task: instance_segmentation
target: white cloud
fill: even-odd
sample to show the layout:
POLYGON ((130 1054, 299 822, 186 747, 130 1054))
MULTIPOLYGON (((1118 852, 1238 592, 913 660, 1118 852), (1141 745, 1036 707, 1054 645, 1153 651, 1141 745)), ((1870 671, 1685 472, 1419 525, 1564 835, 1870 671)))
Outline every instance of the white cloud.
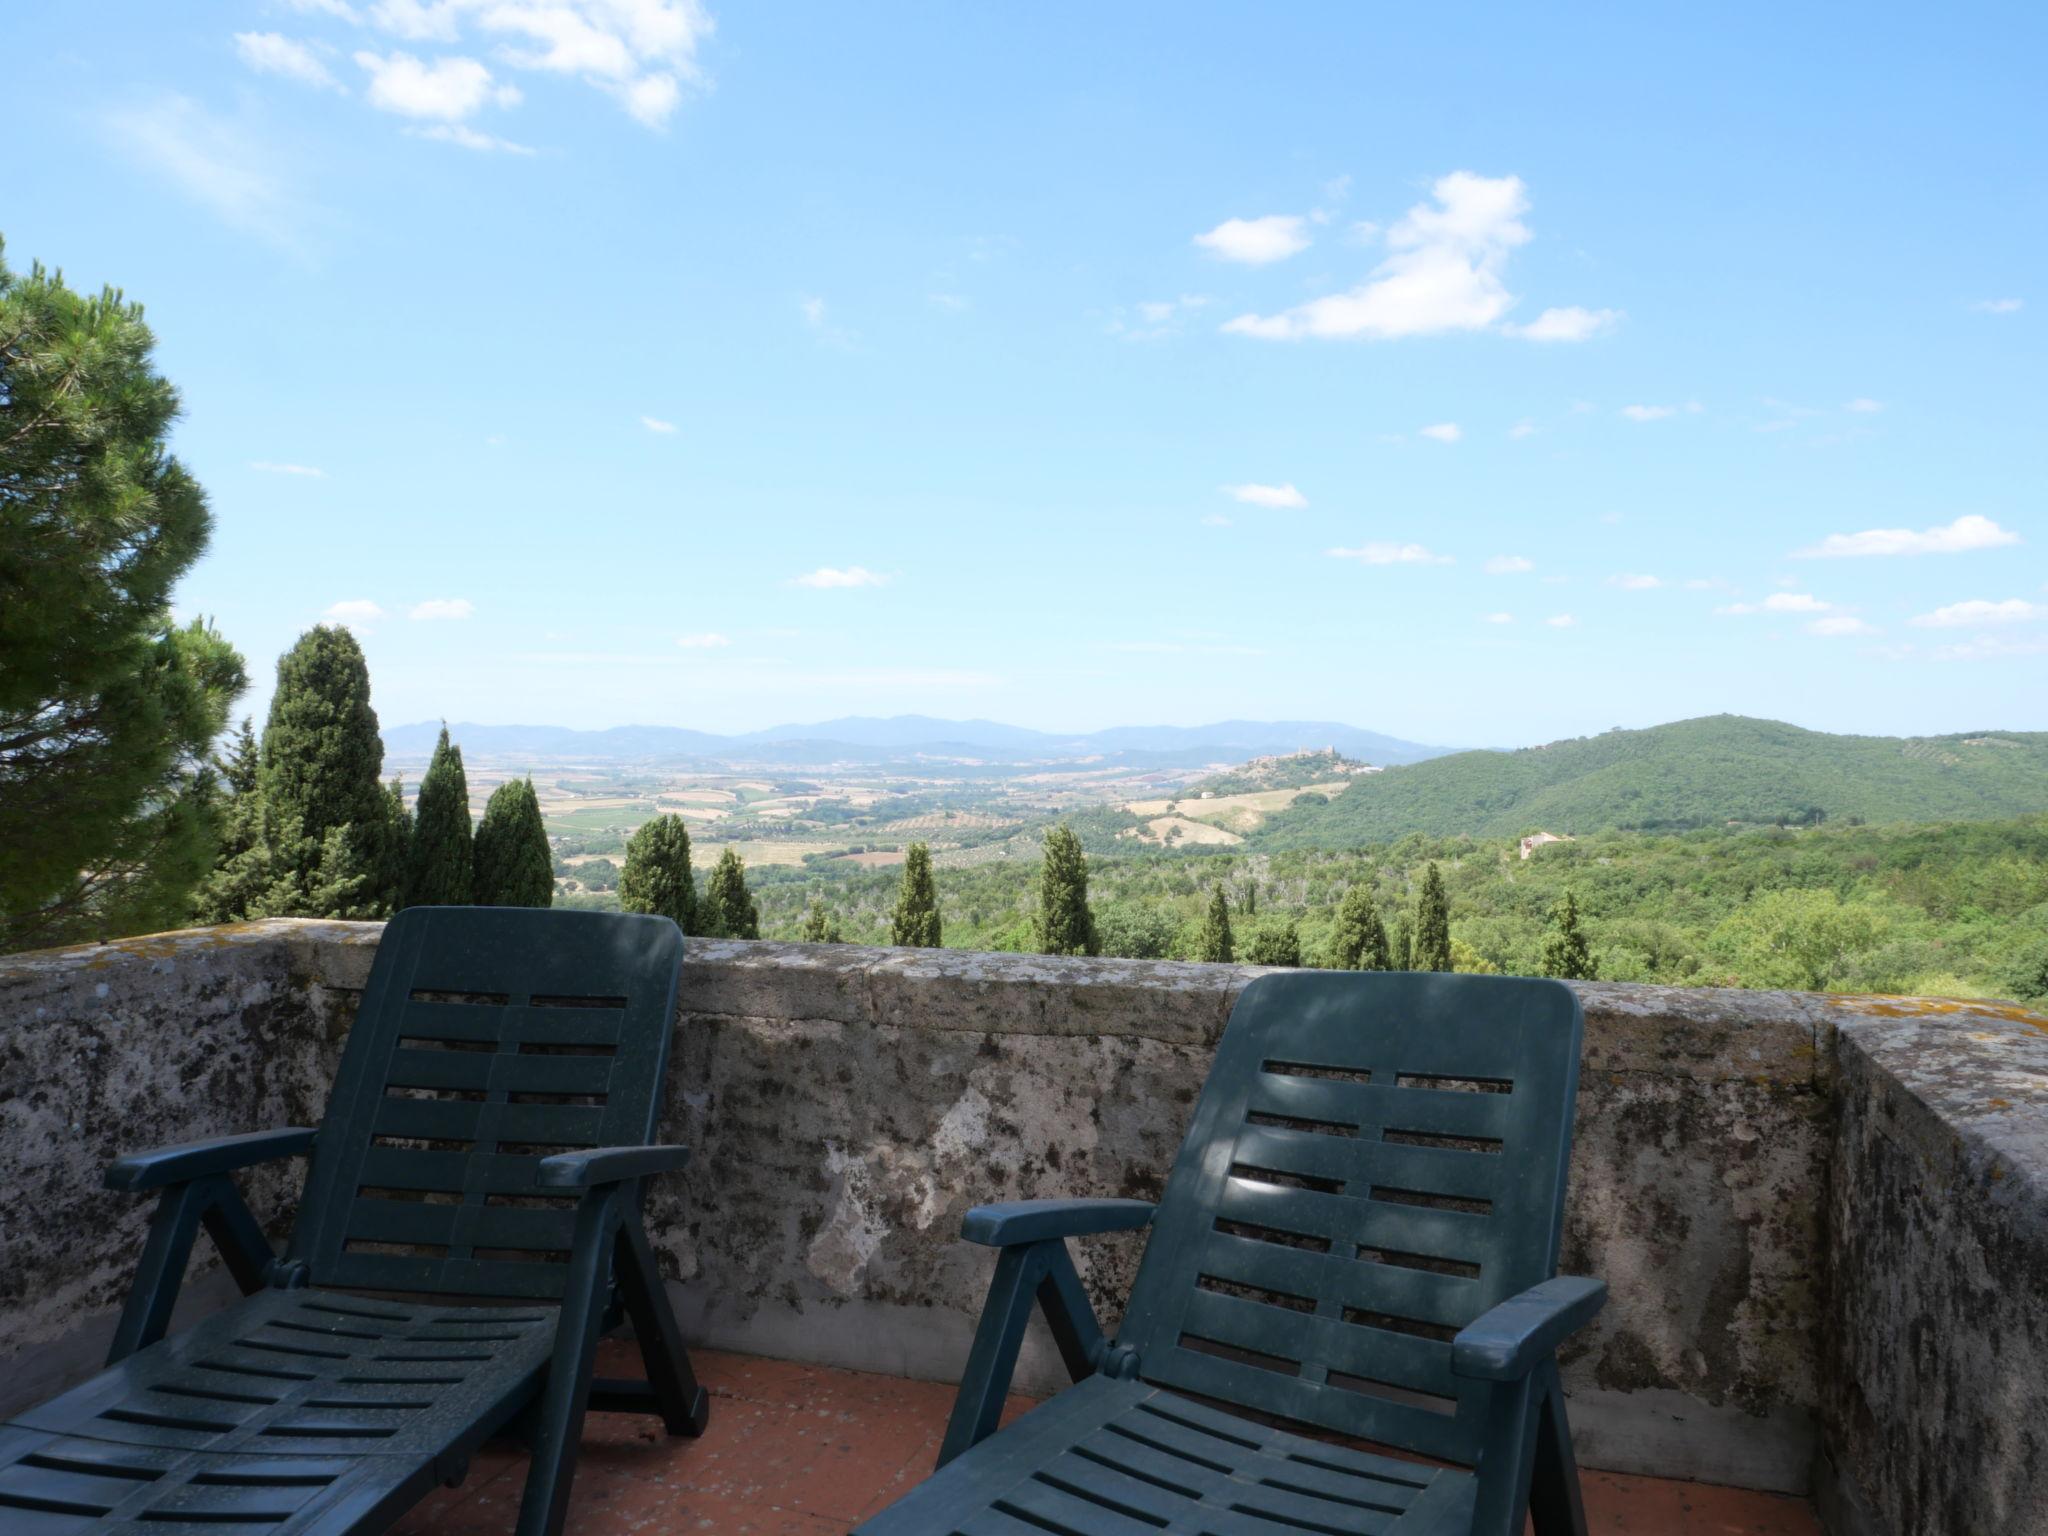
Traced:
POLYGON ((1496 625, 1506 625, 1514 622, 1514 614, 1507 612, 1496 612, 1484 615, 1484 622, 1496 625))
POLYGON ((242 32, 233 35, 236 50, 243 63, 259 73, 274 74, 316 87, 340 91, 344 89, 309 46, 276 33, 242 32))
POLYGON ((1992 314, 2010 314, 2019 312, 2024 306, 2024 300, 2014 297, 2003 298, 1980 301, 1971 306, 1975 311, 1992 314))
POLYGON ((1150 341, 1161 340, 1180 334, 1183 322, 1188 315, 1212 302, 1210 295, 1186 294, 1174 299, 1141 302, 1132 307, 1133 313, 1128 313, 1122 306, 1112 310, 1105 328, 1108 333, 1132 341, 1150 341))
POLYGON ((1514 424, 1509 430, 1508 434, 1510 438, 1520 440, 1537 434, 1539 429, 1533 421, 1525 419, 1514 424))
POLYGON ((1658 576, 1647 574, 1618 574, 1607 578, 1607 584, 1624 590, 1636 591, 1658 589, 1664 584, 1658 576))
POLYGON ((1292 482, 1279 485, 1249 483, 1223 486, 1218 489, 1241 503, 1272 509, 1302 509, 1309 505, 1308 500, 1292 482))
POLYGON ((272 167, 267 139, 244 124, 217 118, 188 97, 168 96, 150 105, 117 111, 104 119, 104 127, 117 149, 212 212, 231 227, 295 253, 303 253, 301 230, 308 212, 272 167))
POLYGON ((675 423, 649 416, 643 415, 638 420, 647 431, 659 435, 672 435, 678 430, 675 423))
POLYGON ((372 623, 384 617, 384 610, 375 601, 366 599, 336 601, 323 612, 323 618, 345 624, 363 624, 372 623))
POLYGON ((468 118, 488 104, 513 105, 518 99, 516 88, 495 86, 490 70, 477 59, 454 55, 426 63, 404 51, 394 51, 387 56, 363 49, 354 54, 354 61, 371 76, 366 99, 376 108, 407 117, 455 122, 468 118))
POLYGON ((1511 323, 1503 327, 1505 334, 1537 342, 1580 342, 1613 329, 1624 318, 1623 311, 1611 309, 1590 310, 1579 306, 1546 308, 1534 321, 1521 325, 1511 323))
POLYGON ((439 3, 424 3, 420 0, 379 0, 369 8, 368 21, 380 30, 411 41, 453 42, 459 38, 460 28, 456 0, 443 0, 439 3))
POLYGON ((1403 564, 1453 564, 1452 557, 1433 553, 1421 544, 1409 542, 1370 541, 1358 547, 1334 547, 1326 552, 1330 557, 1355 560, 1367 565, 1376 566, 1403 564))
POLYGON ((792 579, 796 585, 816 589, 842 589, 885 585, 890 577, 856 565, 845 568, 823 567, 792 579))
POLYGON ((1545 620, 1545 624, 1549 627, 1558 628, 1568 628, 1575 627, 1577 623, 1576 617, 1568 613, 1563 613, 1551 617, 1545 620))
POLYGON ((1798 613, 1817 614, 1834 612, 1835 605, 1808 593, 1781 591, 1767 596, 1761 604, 1737 603, 1716 608, 1716 613, 1739 616, 1766 613, 1798 613))
POLYGON ((249 466, 252 470, 283 475, 313 478, 325 478, 327 472, 318 467, 289 463, 265 461, 252 461, 249 466))
POLYGON ((1220 514, 1208 514, 1201 518, 1201 525, 1211 527, 1227 527, 1232 526, 1232 520, 1227 516, 1220 514))
POLYGON ((1880 632, 1874 627, 1856 616, 1838 614, 1811 620, 1805 627, 1807 633, 1822 637, 1843 637, 1872 635, 1880 632))
POLYGON ((2048 653, 2048 638, 2013 639, 2002 635, 1981 635, 1964 642, 1937 647, 1931 654, 1936 661, 1969 661, 1990 660, 2048 653))
POLYGON ((1453 444, 1459 441, 1463 434, 1458 424, 1453 422, 1445 422, 1419 428, 1419 435, 1446 444, 1453 444))
POLYGON ((717 631, 678 636, 675 642, 677 646, 688 649, 715 649, 729 647, 732 643, 728 637, 717 631))
POLYGON ((1846 412, 1857 414, 1874 414, 1883 411, 1884 407, 1882 402, 1866 397, 1859 397, 1845 403, 1842 409, 1846 412))
POLYGON ((1633 421, 1641 423, 1667 419, 1678 413, 1674 406, 1633 404, 1621 408, 1621 414, 1633 421))
POLYGON ((1521 555, 1499 555, 1489 558, 1485 563, 1483 568, 1487 574, 1516 574, 1525 573, 1535 568, 1533 561, 1521 555))
POLYGON ((1977 599, 1956 602, 1910 619, 1914 626, 1932 628, 1970 627, 1975 628, 2048 620, 2048 606, 2017 598, 2000 601, 1977 599))
POLYGON ((1844 558, 1969 552, 2021 543, 2020 536, 1984 516, 1972 514, 1957 518, 1953 523, 1916 531, 1905 529, 1872 529, 1849 534, 1830 534, 1817 545, 1792 552, 1795 558, 1844 558))
POLYGON ((1224 331, 1266 339, 1388 338, 1496 328, 1515 301, 1504 284, 1504 269, 1510 253, 1532 237, 1520 218, 1529 206, 1523 183, 1515 176, 1488 178, 1461 170, 1439 179, 1432 187, 1432 201, 1413 206, 1385 235, 1390 255, 1358 286, 1271 316, 1244 314, 1225 324, 1224 331))
POLYGON ((1250 265, 1264 265, 1288 258, 1308 248, 1311 243, 1304 218, 1288 215, 1271 215, 1252 219, 1231 218, 1193 239, 1193 243, 1223 260, 1250 265))
POLYGON ((1685 589, 1695 591, 1710 591, 1727 589, 1730 584, 1721 578, 1690 578, 1683 583, 1685 589))
POLYGON ((842 348, 851 347, 855 334, 830 320, 827 302, 818 296, 804 296, 799 299, 799 309, 807 326, 826 344, 842 348))
POLYGON ((299 14, 317 14, 329 16, 352 23, 358 22, 359 17, 347 0, 281 0, 285 7, 299 14))
POLYGON ((476 130, 464 124, 437 123, 430 126, 406 129, 411 136, 452 143, 478 152, 499 152, 528 157, 536 153, 531 147, 476 130))
POLYGON ((956 313, 964 311, 970 307, 970 300, 959 294, 944 292, 932 292, 927 295, 927 300, 933 307, 956 313))
POLYGON ((415 605, 409 610, 409 618, 418 621, 466 620, 474 615, 474 607, 470 600, 463 598, 442 598, 426 600, 415 605))

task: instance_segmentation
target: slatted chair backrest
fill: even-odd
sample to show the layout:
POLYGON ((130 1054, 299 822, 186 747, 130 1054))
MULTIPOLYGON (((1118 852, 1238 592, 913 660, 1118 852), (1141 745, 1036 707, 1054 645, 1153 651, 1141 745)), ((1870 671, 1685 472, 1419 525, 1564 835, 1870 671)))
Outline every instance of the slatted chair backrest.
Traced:
POLYGON ((1489 1307, 1555 1274, 1583 1023, 1575 994, 1557 981, 1415 973, 1297 973, 1259 977, 1240 995, 1161 1202, 1120 1337, 1138 1350, 1141 1377, 1161 1385, 1433 1457, 1476 1463, 1484 1436, 1485 1388, 1452 1376, 1450 1338, 1489 1307))
POLYGON ((545 1155, 594 1146, 645 1144, 655 1137, 677 1007, 683 936, 668 918, 518 908, 408 908, 389 921, 347 1042, 312 1158, 289 1256, 305 1261, 313 1284, 485 1298, 559 1299, 564 1289, 575 1199, 534 1187, 538 1163, 545 1155))

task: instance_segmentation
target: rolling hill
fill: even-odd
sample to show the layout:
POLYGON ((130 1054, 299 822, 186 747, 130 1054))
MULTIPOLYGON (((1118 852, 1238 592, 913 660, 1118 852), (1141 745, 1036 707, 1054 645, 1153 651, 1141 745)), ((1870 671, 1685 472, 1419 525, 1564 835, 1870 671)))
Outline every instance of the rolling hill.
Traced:
POLYGON ((1343 847, 1389 841, 1408 834, 1509 836, 1540 829, 1569 835, 1607 829, 1666 831, 1718 825, 1860 821, 1882 823, 2004 818, 2048 810, 2048 733, 1997 732, 1924 738, 1831 735, 1767 720, 1723 715, 1509 751, 1467 751, 1359 778, 1325 805, 1305 805, 1273 815, 1252 841, 1266 848, 1343 847))

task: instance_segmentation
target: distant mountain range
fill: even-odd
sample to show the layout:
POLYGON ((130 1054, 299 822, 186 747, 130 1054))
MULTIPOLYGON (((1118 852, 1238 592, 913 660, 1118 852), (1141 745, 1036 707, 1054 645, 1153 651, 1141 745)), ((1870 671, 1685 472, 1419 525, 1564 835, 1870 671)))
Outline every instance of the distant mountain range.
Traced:
POLYGON ((1325 804, 1287 809, 1269 819, 1252 840, 1264 847, 1346 847, 1389 841, 1410 834, 1512 836, 1537 830, 1574 834, 1617 828, 1661 832, 1719 825, 1859 820, 1876 823, 1995 819, 2048 811, 2048 733, 1988 732, 1921 738, 1832 735, 1773 721, 1722 715, 1508 751, 1471 751, 1445 755, 1355 780, 1325 804))
MULTIPOLYGON (((1127 726, 1065 736, 984 720, 950 720, 918 715, 854 717, 727 735, 667 726, 624 726, 590 732, 554 726, 450 724, 451 735, 472 756, 626 762, 694 760, 821 764, 836 761, 882 762, 923 757, 971 757, 1004 762, 1036 762, 1099 758, 1160 766, 1193 766, 1306 749, 1333 748, 1348 757, 1386 765, 1418 762, 1451 750, 1412 742, 1334 722, 1296 721, 1226 721, 1204 726, 1127 726)), ((382 733, 388 750, 402 757, 422 757, 431 752, 440 729, 439 721, 396 726, 382 733)))

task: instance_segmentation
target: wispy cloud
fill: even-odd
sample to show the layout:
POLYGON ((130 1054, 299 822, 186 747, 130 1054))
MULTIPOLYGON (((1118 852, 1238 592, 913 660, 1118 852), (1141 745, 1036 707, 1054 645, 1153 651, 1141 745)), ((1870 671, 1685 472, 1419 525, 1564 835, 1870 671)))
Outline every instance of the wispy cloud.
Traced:
POLYGON ((532 147, 481 131, 461 123, 437 123, 427 126, 408 127, 405 131, 409 136, 449 143, 478 152, 531 156, 537 153, 532 147))
POLYGON ((858 565, 842 568, 822 567, 792 579, 795 585, 815 589, 842 589, 883 586, 891 579, 888 575, 876 572, 858 565))
POLYGON ((1652 590, 1664 586, 1663 580, 1655 575, 1639 574, 1617 574, 1607 578, 1607 585, 1624 590, 1635 591, 1652 590))
POLYGON ((1804 626, 1807 633, 1820 637, 1835 638, 1873 635, 1881 632, 1876 627, 1857 617, 1845 614, 1836 614, 1812 620, 1804 626))
POLYGON ((642 426, 651 433, 659 435, 672 435, 678 431, 675 423, 643 414, 639 419, 642 426))
POLYGON ((438 598, 426 600, 414 605, 409 611, 409 619, 416 621, 437 621, 466 620, 474 616, 474 607, 471 601, 465 598, 438 598))
POLYGON ((1858 397, 1845 403, 1842 408, 1846 412, 1854 414, 1874 414, 1882 412, 1885 408, 1882 402, 1866 397, 1858 397))
POLYGON ((249 466, 253 470, 267 473, 310 478, 326 478, 326 473, 324 469, 312 466, 289 463, 266 461, 252 461, 249 466))
POLYGON ((1212 302, 1210 296, 1202 294, 1186 294, 1173 299, 1140 302, 1128 310, 1121 306, 1111 311, 1105 327, 1108 334, 1130 341, 1159 341, 1181 334, 1187 317, 1212 302))
POLYGON ((716 632, 704 632, 678 636, 675 642, 677 646, 687 649, 722 649, 730 646, 732 642, 726 635, 716 632))
POLYGON ((1291 481, 1283 484, 1248 483, 1222 486, 1221 491, 1241 503, 1272 509, 1303 509, 1309 505, 1308 499, 1291 481))
POLYGON ((2048 654, 2048 638, 2014 638, 1997 634, 1982 634, 1963 642, 1936 647, 1931 654, 1934 660, 1948 662, 1982 661, 2048 654))
POLYGON ((1515 423, 1508 431, 1508 436, 1512 439, 1521 440, 1537 434, 1539 429, 1533 421, 1525 419, 1515 423))
POLYGON ((1445 422, 1421 427, 1418 431, 1420 436, 1448 445, 1457 443, 1463 436, 1462 428, 1456 422, 1445 422))
POLYGON ((1630 404, 1621 408, 1620 414, 1633 422, 1646 423, 1669 419, 1681 413, 1700 414, 1706 409, 1699 401, 1690 401, 1681 406, 1657 404, 1630 404))
POLYGON ((288 78, 316 88, 345 92, 345 88, 332 74, 312 47, 274 32, 243 32, 232 35, 237 54, 245 65, 256 72, 288 78))
POLYGON ((280 174, 270 156, 267 136, 250 123, 220 118, 189 98, 171 95, 148 104, 114 111, 103 120, 106 133, 117 150, 206 209, 232 228, 300 256, 306 253, 304 234, 312 212, 280 174))
POLYGON ((1736 616, 1763 614, 1820 614, 1833 612, 1836 606, 1809 593, 1782 591, 1767 596, 1761 603, 1742 602, 1720 606, 1714 610, 1718 614, 1736 616))
POLYGON ((1569 613, 1562 613, 1547 618, 1544 622, 1548 627, 1559 628, 1569 628, 1576 627, 1577 623, 1575 616, 1569 613))
POLYGON ((1535 320, 1526 324, 1507 324, 1502 328, 1506 334, 1537 342, 1580 342, 1614 329, 1624 317, 1622 311, 1611 309, 1593 310, 1577 306, 1546 308, 1535 320))
POLYGON ((1535 568, 1535 563, 1526 557, 1519 555, 1498 555, 1487 559, 1483 568, 1487 574, 1519 574, 1531 571, 1535 568))
POLYGON ((1909 622, 1915 626, 1929 628, 1980 628, 2030 622, 2048 621, 2048 606, 2018 598, 1999 601, 1975 599, 1956 602, 1914 617, 1909 622))
POLYGON ((1232 218, 1193 238, 1193 244, 1224 260, 1247 265, 1264 265, 1286 259, 1308 248, 1312 244, 1304 217, 1289 215, 1270 215, 1251 219, 1232 218))
POLYGON ((800 298, 798 306, 805 325, 826 345, 843 348, 852 347, 856 334, 831 320, 828 303, 820 296, 808 295, 800 298))
POLYGON ((1507 612, 1495 612, 1484 615, 1484 622, 1495 625, 1506 625, 1514 622, 1514 614, 1507 612))
POLYGON ((1453 557, 1435 553, 1419 543, 1407 542, 1371 541, 1357 547, 1334 547, 1326 551, 1329 557, 1356 561, 1369 566, 1416 564, 1453 564, 1453 557))
MULTIPOLYGON (((1460 170, 1435 181, 1430 201, 1413 206, 1384 235, 1389 255, 1357 286, 1272 315, 1245 313, 1226 323, 1224 331, 1268 340, 1388 338, 1498 329, 1516 300, 1505 284, 1505 268, 1511 253, 1532 237, 1522 218, 1530 204, 1519 176, 1487 177, 1460 170)), ((1553 309, 1512 333, 1542 340, 1582 339, 1604 327, 1606 311, 1553 309)))
POLYGON ((1203 516, 1200 521, 1203 526, 1220 528, 1232 526, 1232 519, 1222 514, 1211 513, 1203 516))
POLYGON ((1906 529, 1871 529, 1854 533, 1829 535, 1816 545, 1793 551, 1793 558, 1845 558, 1960 553, 2019 544, 2020 536, 1982 515, 1971 514, 1959 517, 1951 523, 1917 531, 1906 529))
POLYGON ((2024 307, 2024 300, 2016 297, 1980 300, 1970 307, 1977 312, 1991 314, 2006 315, 2020 312, 2024 307))
POLYGON ((962 295, 950 292, 932 292, 927 295, 927 301, 932 307, 953 313, 963 312, 971 307, 970 300, 962 295))

